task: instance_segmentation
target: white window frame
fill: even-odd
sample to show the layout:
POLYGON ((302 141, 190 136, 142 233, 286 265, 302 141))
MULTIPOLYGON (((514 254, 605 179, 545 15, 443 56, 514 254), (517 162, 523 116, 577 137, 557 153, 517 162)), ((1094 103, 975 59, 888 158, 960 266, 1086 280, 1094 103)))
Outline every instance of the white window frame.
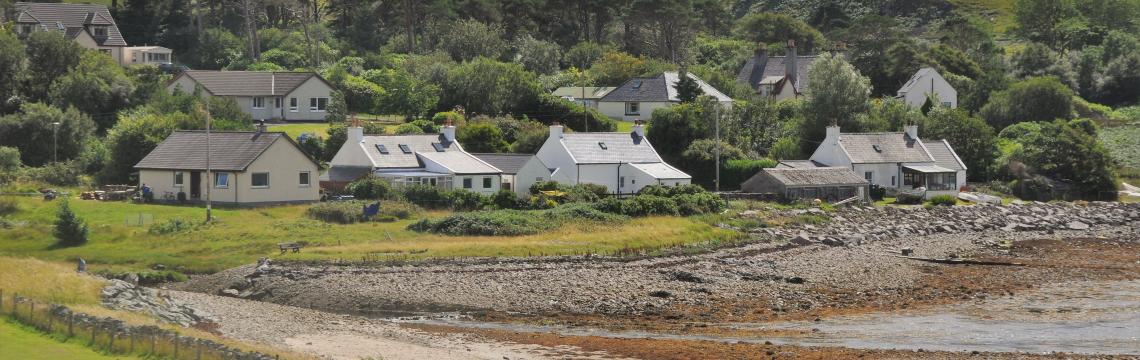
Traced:
POLYGON ((270 172, 252 172, 250 178, 250 187, 254 189, 260 189, 269 188, 271 184, 270 179, 270 172), (255 177, 264 173, 265 179, 265 185, 255 185, 254 183, 255 177))
POLYGON ((173 186, 178 187, 180 187, 184 185, 184 172, 180 171, 175 171, 173 174, 173 186))
POLYGON ((312 181, 311 172, 309 171, 301 171, 298 175, 299 187, 306 188, 311 187, 312 185, 312 181), (301 176, 304 175, 304 178, 305 182, 301 182, 301 176))
POLYGON ((230 180, 230 173, 226 172, 214 172, 214 188, 224 189, 229 188, 230 183, 229 178, 230 180), (224 183, 220 181, 220 180, 224 180, 224 183))
POLYGON ((298 112, 299 110, 299 105, 298 107, 299 102, 298 98, 294 97, 290 97, 289 100, 289 111, 292 112, 298 112))
POLYGON ((865 180, 866 180, 873 183, 873 171, 865 171, 864 174, 865 180))
POLYGON ((625 102, 625 115, 640 115, 640 102, 625 102))
POLYGON ((469 177, 466 177, 462 178, 462 188, 465 189, 469 189, 473 188, 473 179, 469 177))
POLYGON ((265 98, 260 96, 254 96, 251 101, 253 110, 254 109, 265 109, 265 98))
POLYGON ((483 189, 489 189, 493 187, 493 181, 492 177, 488 176, 482 177, 483 189))
POLYGON ((327 112, 328 98, 322 97, 315 97, 310 99, 310 112, 327 112), (323 99, 324 105, 325 106, 321 107, 321 105, 323 99))
POLYGON ((284 102, 282 97, 274 97, 274 109, 281 109, 284 102))
POLYGON ((105 37, 109 36, 109 30, 107 26, 93 26, 92 31, 93 36, 98 37, 105 37), (99 34, 101 29, 102 34, 99 34))

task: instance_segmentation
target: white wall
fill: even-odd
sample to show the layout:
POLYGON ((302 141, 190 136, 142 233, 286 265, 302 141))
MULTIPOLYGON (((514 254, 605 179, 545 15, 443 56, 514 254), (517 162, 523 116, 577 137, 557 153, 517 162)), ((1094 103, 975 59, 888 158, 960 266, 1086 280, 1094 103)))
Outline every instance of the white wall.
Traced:
POLYGON ((675 104, 671 102, 639 102, 639 110, 638 114, 632 115, 625 114, 626 102, 602 101, 598 103, 598 111, 605 115, 615 119, 626 121, 641 120, 648 120, 652 118, 653 111, 657 109, 670 107, 675 104))
POLYGON ((853 171, 863 178, 866 172, 872 172, 871 184, 879 185, 884 188, 898 188, 902 182, 902 175, 900 171, 900 166, 896 163, 878 163, 874 164, 854 164, 853 171), (894 185, 892 185, 892 177, 894 181, 894 185))
POLYGON ((330 103, 332 89, 323 81, 314 76, 301 85, 292 92, 284 96, 282 105, 284 109, 283 116, 283 120, 324 120, 327 115, 327 111, 310 111, 310 98, 329 98, 330 103), (298 111, 294 112, 289 110, 289 98, 298 98, 298 111))
MULTIPOLYGON (((226 173, 230 176, 228 187, 222 188, 215 187, 210 189, 212 201, 222 203, 240 203, 244 204, 319 201, 319 170, 316 164, 308 160, 302 152, 284 139, 279 139, 243 172, 218 171, 214 173, 226 173), (270 179, 269 187, 255 188, 250 185, 253 172, 268 172, 270 179), (309 171, 310 186, 300 186, 299 181, 301 171, 309 171)), ((191 170, 140 170, 140 185, 145 184, 151 187, 156 199, 163 199, 165 192, 170 192, 175 196, 180 192, 185 192, 189 200, 191 195, 191 170), (183 186, 174 186, 174 174, 178 171, 183 172, 183 186)), ((201 171, 200 201, 204 201, 206 196, 206 187, 214 185, 214 176, 207 176, 205 172, 201 171)))
POLYGON ((931 71, 924 76, 907 92, 902 94, 905 102, 912 108, 920 108, 925 104, 928 94, 934 93, 939 98, 940 102, 949 102, 951 108, 956 108, 958 105, 957 91, 940 75, 936 72, 931 71))
POLYGON ((551 181, 551 174, 547 168, 538 157, 531 157, 518 172, 515 176, 515 181, 512 185, 516 194, 523 195, 528 194, 530 186, 539 181, 551 181))
POLYGON ((455 175, 452 183, 454 189, 462 189, 486 195, 491 195, 499 191, 501 187, 501 177, 497 174, 492 175, 455 175), (483 187, 484 178, 491 178, 491 187, 483 187), (471 179, 471 188, 464 188, 464 179, 471 179))

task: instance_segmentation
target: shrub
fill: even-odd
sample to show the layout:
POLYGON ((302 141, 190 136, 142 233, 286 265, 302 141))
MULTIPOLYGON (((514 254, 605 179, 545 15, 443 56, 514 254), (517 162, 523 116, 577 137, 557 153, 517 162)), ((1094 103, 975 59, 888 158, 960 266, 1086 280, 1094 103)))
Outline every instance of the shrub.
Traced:
POLYGON ((608 212, 602 211, 588 204, 570 204, 559 206, 544 212, 544 217, 551 220, 563 222, 572 221, 583 220, 601 222, 616 222, 628 220, 627 216, 620 215, 608 212))
POLYGON ((482 209, 483 207, 488 201, 487 197, 471 191, 459 189, 448 194, 451 204, 451 209, 459 211, 469 211, 482 209))
POLYGON ((659 215, 676 215, 680 212, 676 203, 670 198, 652 195, 638 195, 622 201, 619 214, 635 217, 659 215))
POLYGON ((534 234, 557 226, 552 222, 546 221, 525 211, 511 210, 498 210, 496 211, 483 211, 455 214, 436 220, 424 219, 407 226, 411 230, 421 232, 429 232, 457 236, 465 235, 488 236, 509 236, 534 234))
POLYGON ((413 204, 399 201, 385 201, 380 203, 380 209, 377 215, 369 218, 364 216, 363 207, 375 203, 364 201, 345 201, 343 202, 328 202, 315 204, 305 211, 308 217, 325 222, 347 224, 370 221, 394 221, 398 219, 408 219, 420 214, 422 210, 413 204))
POLYGON ((872 200, 877 201, 883 200, 886 193, 886 189, 876 184, 871 184, 869 188, 869 192, 872 200))
POLYGON ((574 185, 567 185, 551 181, 541 181, 532 184, 529 190, 532 195, 542 196, 559 203, 592 202, 596 202, 602 197, 608 195, 608 190, 604 185, 585 183, 574 185), (542 191, 552 191, 558 193, 552 194, 543 194, 542 191))
POLYGON ((957 201, 956 197, 952 195, 940 195, 931 198, 930 203, 934 205, 940 205, 951 206, 956 205, 957 201))
POLYGON ((513 191, 504 189, 491 196, 490 203, 498 209, 519 209, 525 207, 526 203, 521 200, 513 191))
POLYGON ((463 126, 466 122, 464 117, 460 113, 452 111, 448 111, 444 112, 439 112, 435 114, 432 118, 432 122, 437 125, 446 125, 449 119, 454 126, 463 126))
POLYGON ((406 123, 418 127, 422 130, 423 133, 440 133, 440 126, 438 126, 430 120, 423 119, 419 119, 406 123))
POLYGON ((22 181, 27 182, 43 183, 58 186, 75 186, 80 185, 82 178, 82 170, 72 161, 60 162, 46 164, 41 167, 23 167, 19 172, 18 178, 22 181))
POLYGON ((425 134, 422 128, 413 124, 409 123, 405 123, 400 125, 396 127, 395 132, 398 135, 425 134))
POLYGON ((922 195, 915 195, 899 192, 896 197, 896 204, 920 204, 923 200, 922 195))
POLYGON ((727 202, 715 194, 706 192, 701 193, 676 195, 673 199, 676 204, 681 215, 689 216, 710 213, 718 213, 727 208, 727 202))
POLYGON ((68 200, 64 199, 61 203, 54 229, 53 234, 57 240, 57 245, 63 247, 79 246, 85 244, 87 240, 89 232, 88 225, 71 210, 68 200))
POLYGON ((401 198, 407 201, 425 208, 436 209, 442 209, 451 206, 447 192, 436 187, 422 184, 414 184, 416 185, 405 186, 398 189, 401 198))
POLYGON ((179 218, 172 218, 164 223, 158 223, 152 224, 148 230, 148 233, 155 235, 163 235, 189 231, 193 230, 201 225, 193 221, 179 218))
POLYGON ((5 215, 13 213, 19 211, 19 206, 15 199, 7 197, 0 197, 0 215, 5 215))
POLYGON ((686 194, 690 194, 707 193, 707 190, 698 185, 692 184, 687 184, 683 185, 674 186, 656 185, 650 185, 642 188, 638 193, 640 195, 651 195, 667 197, 671 197, 686 194))
POLYGON ((353 195, 357 199, 383 199, 388 197, 392 192, 391 186, 384 180, 377 178, 365 178, 352 182, 345 187, 346 192, 353 195))
POLYGON ((721 176, 721 190, 740 188, 738 186, 765 168, 773 168, 777 165, 777 161, 765 158, 763 159, 734 159, 728 160, 722 165, 721 176))

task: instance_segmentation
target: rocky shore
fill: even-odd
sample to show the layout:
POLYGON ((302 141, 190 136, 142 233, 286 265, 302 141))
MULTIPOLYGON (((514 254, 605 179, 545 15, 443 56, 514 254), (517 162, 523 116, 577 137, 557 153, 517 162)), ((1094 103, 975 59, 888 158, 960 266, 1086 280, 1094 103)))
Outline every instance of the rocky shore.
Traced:
POLYGON ((809 215, 828 219, 820 224, 800 224, 754 230, 745 245, 694 255, 674 256, 630 261, 597 257, 541 260, 530 259, 395 266, 349 266, 330 264, 270 263, 240 267, 178 285, 181 289, 340 312, 389 314, 407 311, 474 310, 530 314, 573 314, 628 315, 663 314, 679 309, 715 308, 721 304, 762 301, 767 310, 779 312, 834 306, 822 292, 851 293, 870 299, 920 287, 933 265, 897 256, 904 247, 913 257, 948 258, 1008 255, 1012 244, 1032 240, 1061 240, 1098 237, 1136 244, 1140 223, 1140 204, 1096 203, 1032 203, 1003 206, 982 205, 926 208, 854 207, 828 212, 820 210, 783 210, 785 216, 809 215))

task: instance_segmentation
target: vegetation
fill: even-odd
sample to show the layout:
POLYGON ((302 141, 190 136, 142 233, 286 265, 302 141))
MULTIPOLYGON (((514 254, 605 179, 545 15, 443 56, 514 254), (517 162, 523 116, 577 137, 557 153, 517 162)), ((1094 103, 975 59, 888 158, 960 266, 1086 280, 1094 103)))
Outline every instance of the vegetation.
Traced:
POLYGON ((940 195, 931 198, 929 203, 937 206, 941 205, 942 206, 952 206, 957 204, 957 198, 952 195, 940 195))
POLYGON ((53 234, 57 241, 57 245, 63 247, 71 247, 83 245, 87 242, 89 229, 85 221, 77 216, 70 208, 68 200, 65 199, 60 202, 59 211, 54 226, 53 234))
POLYGON ((4 318, 0 323, 0 337, 6 340, 0 344, 0 352, 15 358, 34 360, 70 359, 81 360, 100 360, 135 359, 137 357, 117 355, 113 356, 102 354, 77 342, 62 343, 50 336, 41 334, 35 329, 4 318))

